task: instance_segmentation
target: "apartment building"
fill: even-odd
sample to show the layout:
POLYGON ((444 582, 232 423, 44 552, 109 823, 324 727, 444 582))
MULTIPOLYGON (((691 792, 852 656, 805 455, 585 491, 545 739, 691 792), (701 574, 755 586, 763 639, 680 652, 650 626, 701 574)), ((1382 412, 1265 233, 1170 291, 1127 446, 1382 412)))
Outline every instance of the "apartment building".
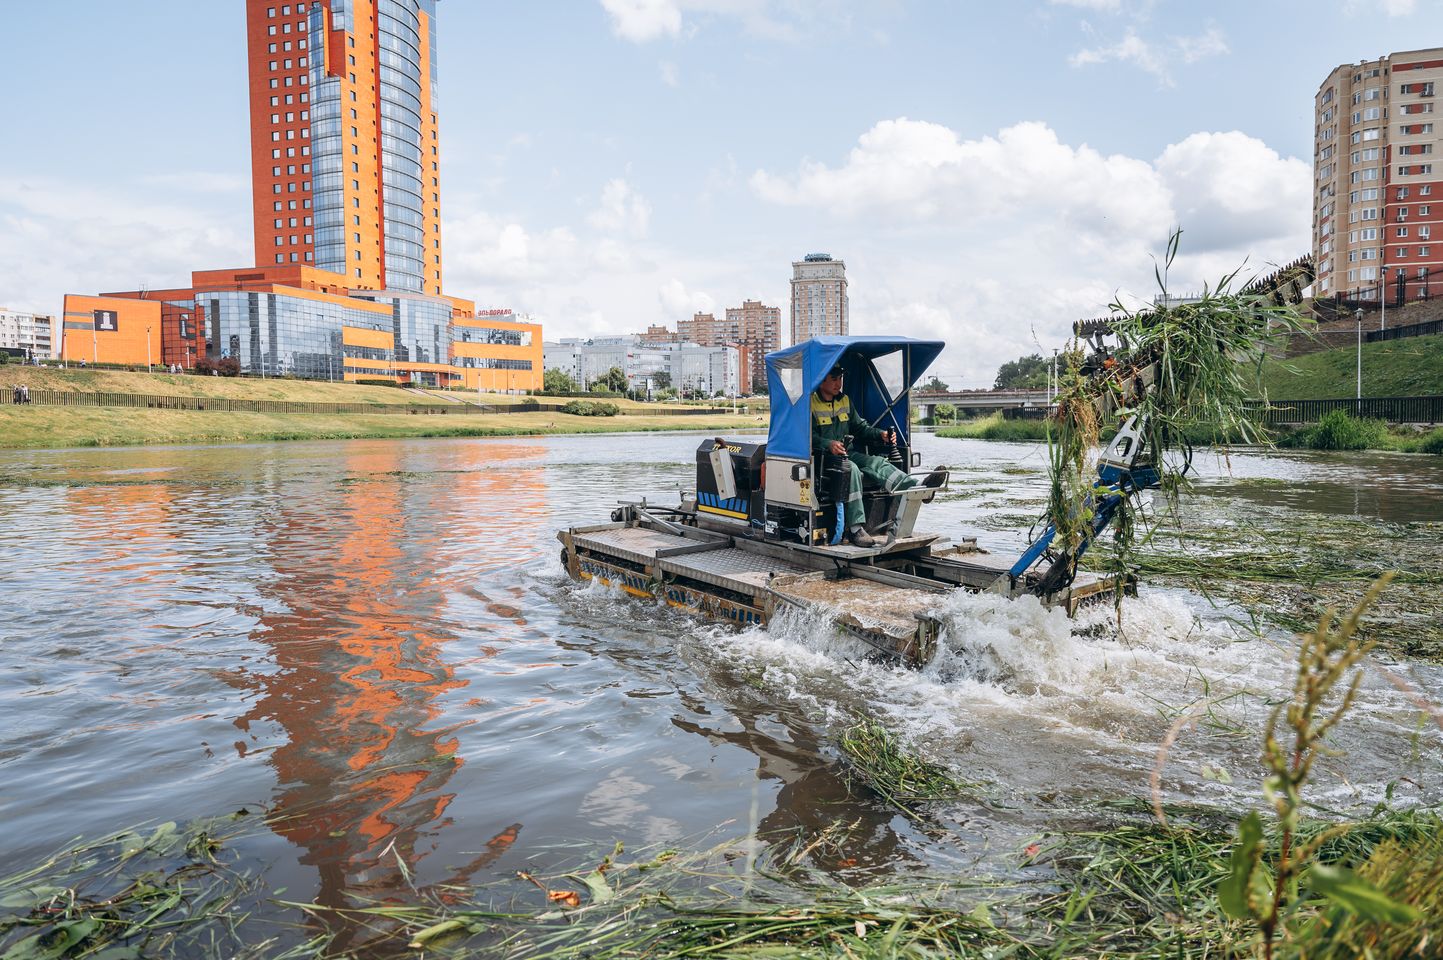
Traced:
POLYGON ((791 283, 791 345, 816 337, 830 335, 847 335, 849 331, 849 314, 845 263, 825 253, 813 253, 792 264, 793 272, 791 283))
POLYGON ((55 355, 55 317, 21 311, 15 311, 0 307, 0 348, 22 352, 25 359, 52 359, 55 355))
POLYGON ((1313 248, 1318 267, 1315 296, 1377 301, 1386 292, 1390 303, 1429 296, 1430 278, 1436 277, 1443 263, 1443 169, 1435 166, 1443 142, 1436 114, 1437 90, 1443 78, 1443 47, 1397 53, 1336 68, 1326 77, 1315 98, 1315 169, 1313 225, 1313 248))

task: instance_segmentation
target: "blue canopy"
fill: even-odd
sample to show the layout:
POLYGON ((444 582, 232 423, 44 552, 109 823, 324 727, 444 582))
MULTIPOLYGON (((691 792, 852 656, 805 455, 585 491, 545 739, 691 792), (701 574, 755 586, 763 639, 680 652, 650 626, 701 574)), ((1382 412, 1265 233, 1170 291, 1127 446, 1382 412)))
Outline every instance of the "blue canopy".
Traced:
POLYGON ((855 414, 880 429, 897 429, 903 438, 910 438, 908 390, 943 350, 945 343, 898 337, 860 336, 824 336, 767 354, 766 363, 771 411, 767 455, 809 460, 811 453, 810 397, 834 365, 840 364, 845 371, 844 392, 851 400, 855 414))

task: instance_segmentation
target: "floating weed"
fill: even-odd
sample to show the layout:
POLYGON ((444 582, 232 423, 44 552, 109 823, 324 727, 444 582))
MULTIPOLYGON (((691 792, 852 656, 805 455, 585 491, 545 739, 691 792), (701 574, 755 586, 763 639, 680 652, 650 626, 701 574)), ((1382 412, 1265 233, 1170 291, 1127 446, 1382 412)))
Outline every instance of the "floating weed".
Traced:
POLYGON ((243 810, 231 815, 199 821, 182 827, 170 821, 143 832, 127 831, 64 850, 29 868, 0 878, 0 952, 5 960, 52 960, 59 957, 97 955, 113 958, 186 954, 200 949, 200 945, 239 954, 244 945, 235 935, 235 927, 260 893, 258 881, 223 864, 218 857, 224 842, 260 825, 260 819, 243 810))
MULTIPOLYGON (((855 826, 836 822, 811 836, 700 838, 628 852, 585 845, 533 849, 530 858, 553 861, 510 879, 477 886, 454 882, 417 889, 409 902, 360 902, 346 908, 264 897, 255 879, 186 854, 201 849, 224 863, 228 841, 260 819, 225 818, 185 827, 161 826, 85 844, 0 882, 0 953, 7 960, 203 956, 305 960, 334 956, 507 957, 528 960, 714 957, 967 958, 1206 958, 1242 955, 1248 945, 1245 926, 1222 915, 1213 892, 1228 870, 1231 812, 1199 807, 1170 807, 1171 827, 1144 820, 1151 807, 1145 800, 1122 798, 1096 807, 1114 826, 1048 837, 1019 852, 1018 871, 1004 880, 914 877, 889 884, 850 888, 812 864, 809 854, 822 844, 843 855, 854 840, 855 826), (347 944, 295 924, 283 918, 295 911, 329 931, 346 930, 347 944)), ((1439 817, 1430 811, 1382 811, 1347 828, 1313 820, 1299 824, 1297 840, 1320 838, 1319 858, 1342 869, 1356 870, 1397 900, 1436 907, 1422 924, 1443 924, 1439 817)), ((1395 929, 1326 914, 1323 906, 1299 918, 1295 957, 1357 957, 1370 944, 1373 956, 1402 956, 1390 946, 1406 942, 1395 929)), ((1265 859, 1278 856, 1278 836, 1267 834, 1265 859)))
POLYGON ((957 798, 978 785, 957 780, 944 768, 904 751, 895 738, 882 724, 874 720, 862 719, 842 734, 839 743, 853 771, 863 783, 885 800, 914 819, 920 818, 919 807, 926 803, 957 798))

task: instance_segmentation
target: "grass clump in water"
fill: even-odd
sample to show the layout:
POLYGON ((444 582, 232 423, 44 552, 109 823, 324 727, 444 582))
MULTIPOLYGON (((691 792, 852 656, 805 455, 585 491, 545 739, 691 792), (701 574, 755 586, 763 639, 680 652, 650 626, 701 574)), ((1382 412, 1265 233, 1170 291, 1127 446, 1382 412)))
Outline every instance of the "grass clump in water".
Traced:
POLYGON ((852 769, 863 783, 885 800, 915 819, 921 804, 956 798, 975 785, 958 781, 943 767, 904 751, 893 735, 879 721, 862 719, 844 732, 840 740, 840 745, 852 769))

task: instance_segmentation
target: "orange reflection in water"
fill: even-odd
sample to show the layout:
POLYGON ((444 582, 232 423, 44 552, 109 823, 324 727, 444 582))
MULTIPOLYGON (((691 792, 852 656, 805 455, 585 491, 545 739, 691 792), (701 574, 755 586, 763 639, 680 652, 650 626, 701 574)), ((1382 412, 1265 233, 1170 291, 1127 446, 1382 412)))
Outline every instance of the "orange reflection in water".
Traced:
MULTIPOLYGON (((319 883, 314 902, 334 908, 413 898, 427 856, 436 852, 436 838, 450 822, 445 813, 455 796, 445 786, 464 761, 457 756, 459 724, 443 722, 442 695, 465 684, 446 657, 446 646, 458 637, 443 624, 448 597, 473 590, 475 569, 442 560, 449 538, 435 536, 436 529, 469 531, 476 522, 467 506, 477 498, 504 498, 508 510, 534 512, 541 504, 538 470, 533 495, 516 497, 516 471, 444 473, 406 472, 403 444, 358 445, 330 501, 286 504, 254 533, 276 576, 257 586, 268 606, 251 636, 272 651, 274 673, 249 672, 236 681, 258 693, 252 708, 236 722, 243 731, 268 720, 284 728, 286 739, 269 756, 281 789, 273 810, 272 829, 304 850, 300 862, 317 868, 319 883)), ((523 827, 519 823, 504 827, 468 863, 444 869, 444 883, 460 883, 507 851, 523 827)), ((332 914, 321 931, 334 937, 332 949, 346 949, 364 933, 342 914, 332 914)), ((476 449, 447 467, 484 466, 495 453, 476 449)))

